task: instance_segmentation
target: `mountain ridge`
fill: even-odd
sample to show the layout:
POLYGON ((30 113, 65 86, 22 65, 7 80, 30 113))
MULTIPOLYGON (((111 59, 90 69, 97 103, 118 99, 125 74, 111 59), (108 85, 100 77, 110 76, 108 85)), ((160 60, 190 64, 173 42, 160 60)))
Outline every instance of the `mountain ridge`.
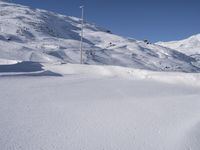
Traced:
POLYGON ((199 34, 193 35, 185 39, 176 41, 163 42, 161 41, 156 43, 156 44, 170 48, 174 49, 189 55, 200 54, 200 32, 199 34))

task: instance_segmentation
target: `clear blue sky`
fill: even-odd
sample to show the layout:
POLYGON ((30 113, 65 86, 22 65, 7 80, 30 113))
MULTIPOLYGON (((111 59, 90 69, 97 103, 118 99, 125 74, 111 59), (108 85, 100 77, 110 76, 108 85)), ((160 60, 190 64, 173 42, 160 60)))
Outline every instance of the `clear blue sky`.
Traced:
POLYGON ((200 33, 200 0, 13 0, 14 2, 30 6, 34 8, 41 8, 72 16, 80 17, 79 4, 84 3, 86 11, 86 17, 87 21, 94 23, 100 26, 105 27, 111 30, 112 32, 122 36, 131 37, 138 39, 148 39, 153 42, 161 40, 164 41, 177 40, 185 38, 194 34, 200 33))

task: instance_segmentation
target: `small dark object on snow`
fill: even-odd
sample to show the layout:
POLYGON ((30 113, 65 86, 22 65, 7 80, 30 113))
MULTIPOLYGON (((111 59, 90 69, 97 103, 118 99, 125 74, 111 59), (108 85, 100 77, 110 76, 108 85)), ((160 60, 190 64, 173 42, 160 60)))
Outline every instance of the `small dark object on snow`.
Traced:
POLYGON ((6 37, 7 42, 8 41, 11 41, 11 37, 6 37))
POLYGON ((152 44, 146 39, 142 41, 144 41, 144 43, 148 44, 152 44))
POLYGON ((107 33, 113 33, 109 30, 106 30, 107 33))

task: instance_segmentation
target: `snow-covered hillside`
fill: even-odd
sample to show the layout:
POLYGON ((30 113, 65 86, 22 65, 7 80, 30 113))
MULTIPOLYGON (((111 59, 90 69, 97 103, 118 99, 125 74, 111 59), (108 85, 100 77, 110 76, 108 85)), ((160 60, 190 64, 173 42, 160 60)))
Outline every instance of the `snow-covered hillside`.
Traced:
POLYGON ((194 35, 186 39, 178 41, 162 42, 158 42, 157 44, 174 49, 189 55, 200 54, 200 34, 196 34, 198 35, 194 35))
MULTIPOLYGON (((0 58, 2 59, 22 61, 29 61, 53 63, 79 63, 79 55, 80 23, 80 19, 73 17, 66 16, 38 9, 32 9, 28 7, 16 4, 0 1, 0 58)), ((195 72, 199 72, 198 63, 195 58, 186 55, 180 52, 154 44, 148 44, 142 41, 139 41, 118 36, 113 34, 108 30, 99 27, 93 24, 85 23, 84 32, 84 62, 87 64, 93 64, 114 65, 160 71, 174 71, 195 72)))
POLYGON ((200 76, 200 54, 189 55, 164 46, 126 38, 112 34, 109 30, 99 27, 93 24, 85 23, 84 32, 84 65, 79 64, 80 19, 38 9, 34 9, 0 0, 0 150, 200 150, 200 144, 200 76), (160 71, 181 71, 179 72, 158 72, 160 71))

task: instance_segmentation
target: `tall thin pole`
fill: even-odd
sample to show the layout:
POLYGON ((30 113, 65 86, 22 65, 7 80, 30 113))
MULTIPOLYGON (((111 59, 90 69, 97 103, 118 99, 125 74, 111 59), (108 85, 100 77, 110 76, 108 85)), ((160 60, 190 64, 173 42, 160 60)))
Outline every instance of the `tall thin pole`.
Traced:
POLYGON ((83 34, 84 20, 84 6, 80 6, 81 10, 82 8, 81 22, 81 35, 80 48, 80 63, 83 64, 83 34))

